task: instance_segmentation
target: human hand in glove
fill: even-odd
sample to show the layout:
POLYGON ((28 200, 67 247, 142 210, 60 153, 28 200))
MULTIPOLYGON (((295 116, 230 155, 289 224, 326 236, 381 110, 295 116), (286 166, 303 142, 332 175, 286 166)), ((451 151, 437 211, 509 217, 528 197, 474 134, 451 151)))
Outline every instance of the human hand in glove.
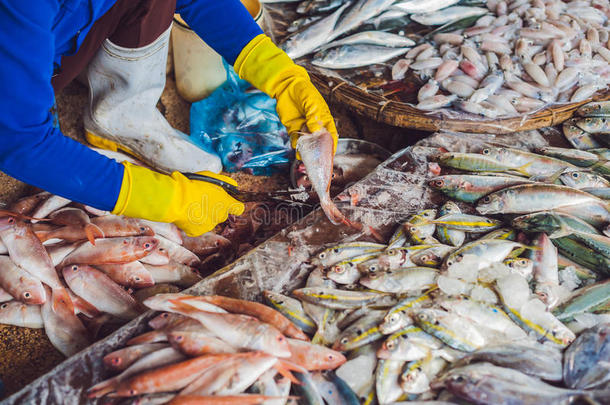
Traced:
POLYGON ((256 37, 246 45, 239 55, 234 65, 239 77, 247 81, 271 97, 277 100, 277 112, 281 121, 287 129, 291 137, 291 143, 294 148, 304 124, 311 133, 326 128, 330 133, 334 140, 333 154, 336 150, 337 138, 337 132, 333 118, 324 99, 312 83, 305 69, 295 64, 286 53, 273 44, 268 36, 261 34, 256 37))
MULTIPOLYGON (((169 176, 138 166, 124 162, 124 174, 118 199, 112 214, 123 215, 155 221, 173 223, 183 230, 188 236, 198 236, 213 229, 217 224, 225 221, 229 214, 240 215, 244 212, 244 204, 236 200, 228 194, 219 186, 206 182, 189 180, 179 172, 174 172, 169 176)), ((237 186, 236 182, 231 178, 209 172, 198 173, 216 178, 237 186)))

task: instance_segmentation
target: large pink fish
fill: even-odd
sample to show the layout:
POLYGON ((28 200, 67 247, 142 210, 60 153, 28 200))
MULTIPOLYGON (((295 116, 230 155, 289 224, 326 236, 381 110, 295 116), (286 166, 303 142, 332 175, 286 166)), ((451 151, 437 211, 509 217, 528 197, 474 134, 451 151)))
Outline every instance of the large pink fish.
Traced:
POLYGON ((73 306, 67 291, 60 280, 50 257, 46 250, 29 225, 13 217, 4 217, 0 219, 0 238, 6 247, 13 262, 34 277, 51 287, 53 291, 55 300, 53 302, 53 306, 57 302, 61 302, 73 311, 73 306))
POLYGON ((309 178, 316 193, 318 194, 321 206, 328 219, 335 225, 341 223, 349 224, 349 222, 337 207, 332 200, 329 193, 333 170, 333 140, 331 135, 327 130, 322 130, 312 134, 304 134, 299 137, 296 145, 296 149, 305 166, 309 178))
MULTIPOLYGON (((134 218, 121 217, 112 215, 107 215, 91 219, 91 224, 97 228, 101 233, 102 237, 109 238, 137 236, 154 236, 154 231, 147 225, 134 218)), ((59 239, 70 242, 83 241, 88 239, 88 235, 86 229, 81 225, 70 225, 57 228, 49 229, 36 229, 36 234, 42 242, 52 239, 59 239)))
POLYGON ((80 264, 80 263, 92 265, 103 264, 115 264, 126 263, 141 259, 147 255, 158 246, 158 241, 153 237, 143 237, 110 238, 98 240, 95 246, 87 242, 84 243, 65 257, 59 266, 63 267, 70 264, 80 264))
POLYGON ((253 350, 260 350, 278 357, 289 357, 291 354, 286 338, 278 329, 253 317, 245 315, 212 313, 199 310, 190 305, 177 301, 172 301, 173 307, 173 311, 196 319, 204 325, 218 337, 230 345, 237 348, 253 350))
POLYGON ((133 297, 106 275, 102 272, 90 266, 73 264, 63 268, 62 273, 67 284, 74 293, 88 302, 99 310, 110 314, 122 319, 130 320, 139 315, 138 305, 133 297))

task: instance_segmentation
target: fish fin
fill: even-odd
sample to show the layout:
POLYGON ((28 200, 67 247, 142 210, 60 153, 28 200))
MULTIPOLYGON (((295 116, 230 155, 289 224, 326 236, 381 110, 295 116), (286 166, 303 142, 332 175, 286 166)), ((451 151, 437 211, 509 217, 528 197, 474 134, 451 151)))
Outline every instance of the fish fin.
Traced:
POLYGON ((40 242, 44 242, 50 239, 53 239, 53 231, 43 231, 39 230, 34 232, 36 236, 40 241, 40 242))
POLYGON ((288 379, 294 384, 301 385, 302 383, 293 375, 291 371, 296 371, 302 373, 307 373, 308 371, 304 368, 298 365, 288 361, 279 359, 273 366, 279 374, 288 379))
POLYGON ((61 287, 60 288, 56 288, 52 290, 52 307, 54 312, 59 313, 61 309, 60 306, 64 305, 73 315, 75 312, 74 305, 68 292, 65 288, 61 287))
POLYGON ((127 341, 125 345, 129 346, 156 342, 167 341, 167 333, 163 330, 155 330, 143 333, 127 341), (166 338, 161 340, 156 339, 160 336, 164 336, 166 338))
POLYGON ((95 239, 98 238, 104 238, 104 234, 102 230, 96 225, 92 223, 88 223, 84 228, 87 238, 92 245, 95 245, 95 239))

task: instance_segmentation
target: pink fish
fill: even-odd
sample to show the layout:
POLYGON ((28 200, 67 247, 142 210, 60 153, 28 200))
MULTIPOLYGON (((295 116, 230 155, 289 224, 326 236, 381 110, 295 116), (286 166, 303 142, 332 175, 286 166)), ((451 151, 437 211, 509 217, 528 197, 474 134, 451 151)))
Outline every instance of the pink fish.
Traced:
POLYGON ((129 287, 142 288, 153 286, 155 284, 151 275, 139 261, 134 261, 129 263, 117 264, 104 264, 96 265, 95 267, 102 271, 118 284, 129 287))
POLYGON ((330 133, 326 129, 312 134, 304 134, 300 136, 297 142, 296 148, 307 170, 307 174, 311 182, 314 189, 319 197, 322 209, 330 221, 335 225, 341 223, 348 224, 350 223, 337 207, 332 200, 329 193, 333 169, 333 139, 330 133))
POLYGON ((67 357, 69 357, 83 349, 89 345, 88 333, 81 321, 74 313, 73 309, 67 305, 52 292, 47 288, 47 293, 51 298, 46 301, 41 310, 45 331, 49 339, 55 347, 67 357))
POLYGON ((158 246, 158 241, 153 237, 128 237, 124 238, 110 238, 98 240, 95 246, 87 242, 83 244, 66 256, 59 266, 63 267, 70 264, 74 264, 85 263, 90 265, 105 264, 109 263, 113 264, 128 263, 142 258, 146 256, 158 246))
POLYGON ((100 310, 120 318, 129 320, 134 318, 139 315, 138 305, 134 298, 102 272, 90 266, 73 264, 63 268, 62 271, 65 281, 73 292, 100 310))
POLYGON ((32 276, 45 283, 53 289, 54 296, 53 305, 60 302, 73 312, 73 306, 70 298, 59 278, 51 259, 45 248, 36 236, 31 228, 31 226, 13 217, 0 218, 0 238, 8 250, 11 260, 18 266, 26 271, 32 276))
POLYGON ((27 272, 14 264, 12 260, 6 256, 0 256, 0 286, 18 300, 31 305, 39 305, 44 303, 46 299, 46 295, 43 285, 37 278, 33 277, 27 272))
POLYGON ((30 305, 17 301, 8 301, 0 304, 0 324, 6 324, 20 327, 35 328, 43 328, 43 323, 40 305, 30 305))

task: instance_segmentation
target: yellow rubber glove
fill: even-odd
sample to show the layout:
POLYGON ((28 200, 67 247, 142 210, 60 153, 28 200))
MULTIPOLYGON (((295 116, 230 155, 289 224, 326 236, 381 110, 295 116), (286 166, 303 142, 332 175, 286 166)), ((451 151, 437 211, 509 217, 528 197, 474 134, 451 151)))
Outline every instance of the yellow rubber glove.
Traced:
POLYGON ((312 83, 305 69, 295 64, 286 53, 273 44, 268 36, 261 34, 248 43, 240 53, 234 65, 235 70, 241 78, 247 81, 277 101, 277 112, 281 121, 287 129, 291 137, 291 143, 294 148, 304 124, 311 133, 326 127, 334 139, 333 154, 336 150, 337 138, 337 132, 334 121, 327 104, 321 95, 312 83))
MULTIPOLYGON (((169 176, 126 162, 122 162, 125 168, 120 193, 112 213, 118 215, 123 215, 155 221, 173 223, 183 230, 190 236, 198 236, 213 229, 217 224, 226 220, 229 214, 240 215, 244 212, 244 204, 236 200, 228 194, 219 186, 201 181, 190 180, 178 172, 174 172, 169 176)), ((209 172, 199 172, 201 174, 219 179, 237 186, 236 182, 231 178, 209 172)))

